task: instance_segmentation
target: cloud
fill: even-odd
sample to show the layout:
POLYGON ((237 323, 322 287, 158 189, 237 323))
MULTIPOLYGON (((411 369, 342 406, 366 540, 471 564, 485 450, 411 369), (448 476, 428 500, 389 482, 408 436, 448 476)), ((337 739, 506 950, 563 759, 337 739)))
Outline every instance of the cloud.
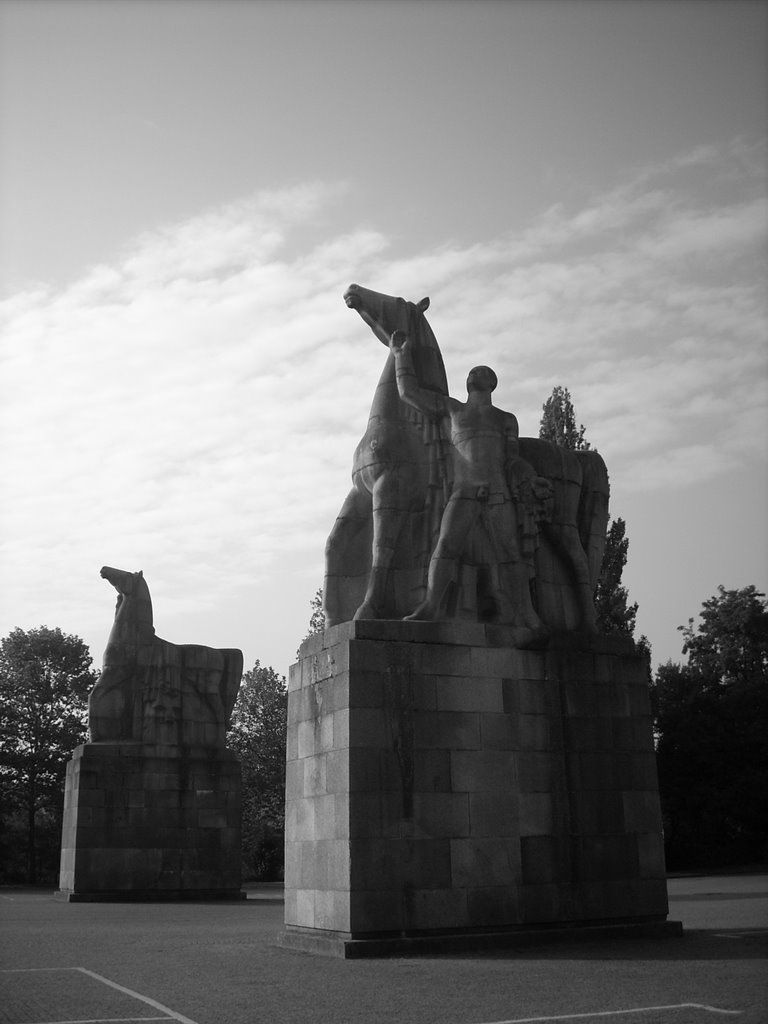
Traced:
POLYGON ((517 412, 524 435, 537 433, 542 403, 557 383, 568 386, 588 436, 608 461, 615 491, 669 491, 760 460, 768 425, 765 401, 766 356, 765 251, 768 211, 757 187, 758 164, 742 145, 719 151, 709 146, 646 169, 579 209, 553 208, 532 219, 526 231, 459 246, 440 242, 408 255, 397 254, 384 228, 354 223, 353 185, 317 183, 250 197, 143 235, 114 264, 94 267, 61 291, 40 286, 1 303, 3 439, 0 470, 7 487, 2 512, 2 564, 10 586, 2 624, 60 622, 64 613, 106 625, 103 593, 92 580, 102 562, 143 569, 169 620, 224 603, 257 586, 278 587, 288 572, 308 576, 307 602, 322 574, 322 544, 348 488, 352 453, 362 432, 385 352, 340 298, 350 280, 415 300, 430 293, 430 320, 442 347, 453 392, 460 396, 468 367, 486 361, 499 373, 498 403, 517 412))

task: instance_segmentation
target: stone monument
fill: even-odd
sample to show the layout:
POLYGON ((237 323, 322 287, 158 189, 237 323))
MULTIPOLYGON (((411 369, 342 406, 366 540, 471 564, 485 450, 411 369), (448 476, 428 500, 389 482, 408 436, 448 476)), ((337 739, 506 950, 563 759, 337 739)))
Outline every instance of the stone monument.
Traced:
POLYGON ((78 747, 67 767, 59 892, 71 901, 108 900, 231 898, 240 897, 240 768, 234 754, 225 747, 225 733, 240 684, 244 659, 240 650, 219 650, 197 645, 176 645, 155 636, 150 592, 143 575, 104 566, 100 573, 118 592, 117 606, 100 676, 89 698, 89 742, 78 747))
POLYGON ((461 948, 513 943, 535 931, 593 929, 660 935, 680 928, 669 922, 662 835, 646 665, 630 638, 597 634, 593 596, 602 558, 608 515, 608 474, 595 451, 573 451, 519 434, 517 417, 492 405, 495 373, 483 365, 469 371, 466 402, 450 397, 438 343, 424 315, 429 300, 414 303, 351 285, 344 298, 389 350, 364 435, 355 452, 351 487, 326 546, 325 633, 305 641, 290 672, 286 795, 285 946, 351 957, 430 948, 461 948))

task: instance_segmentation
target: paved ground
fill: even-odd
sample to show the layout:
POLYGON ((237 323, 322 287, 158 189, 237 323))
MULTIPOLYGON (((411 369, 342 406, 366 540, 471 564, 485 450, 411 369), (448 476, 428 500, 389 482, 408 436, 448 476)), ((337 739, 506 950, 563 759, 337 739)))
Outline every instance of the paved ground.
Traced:
POLYGON ((56 901, 49 892, 0 889, 0 1022, 8 1024, 56 1024, 149 1021, 213 1024, 492 1024, 528 1021, 574 1021, 578 1024, 767 1024, 768 1014, 768 875, 680 878, 670 880, 671 918, 684 921, 684 938, 560 944, 513 952, 368 961, 343 961, 284 951, 274 944, 282 923, 282 899, 279 889, 258 888, 242 904, 70 904, 56 901))

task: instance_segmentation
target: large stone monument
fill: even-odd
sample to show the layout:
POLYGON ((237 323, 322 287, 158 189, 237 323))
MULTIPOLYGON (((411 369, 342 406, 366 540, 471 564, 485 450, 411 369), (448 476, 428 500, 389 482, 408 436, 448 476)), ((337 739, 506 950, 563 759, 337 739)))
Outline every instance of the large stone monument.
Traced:
POLYGON ((240 894, 240 768, 234 754, 225 747, 225 732, 240 684, 244 659, 240 650, 219 650, 197 645, 175 645, 155 636, 150 592, 142 574, 105 567, 100 572, 119 592, 115 617, 104 656, 103 670, 89 698, 89 742, 78 747, 67 767, 59 892, 71 900, 237 898, 240 894))
POLYGON ((658 934, 677 929, 669 924, 662 836, 646 666, 630 638, 597 634, 593 596, 603 552, 608 514, 608 475, 602 459, 595 451, 573 451, 520 435, 516 417, 492 405, 496 375, 485 365, 469 371, 466 402, 449 397, 441 353, 424 315, 429 300, 416 304, 351 285, 344 298, 389 350, 364 436, 354 453, 353 484, 327 543, 324 591, 328 629, 305 642, 290 673, 286 799, 285 945, 351 957, 437 946, 444 948, 516 942, 532 931, 597 928, 658 934))

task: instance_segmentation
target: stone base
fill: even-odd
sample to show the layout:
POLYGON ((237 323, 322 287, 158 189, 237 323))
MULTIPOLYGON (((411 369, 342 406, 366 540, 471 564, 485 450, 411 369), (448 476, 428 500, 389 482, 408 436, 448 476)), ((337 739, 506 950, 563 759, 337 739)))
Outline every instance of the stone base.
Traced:
POLYGON ((656 920, 556 926, 537 929, 517 928, 499 932, 477 931, 406 936, 386 936, 378 938, 354 939, 349 936, 335 935, 323 930, 288 928, 278 935, 278 945, 290 950, 347 959, 377 958, 391 956, 411 956, 522 949, 559 941, 574 942, 680 937, 683 931, 681 922, 656 920))
POLYGON ((476 945, 485 932, 519 940, 521 930, 586 927, 660 928, 668 913, 660 811, 645 661, 625 637, 553 636, 546 650, 519 650, 511 629, 471 623, 363 622, 345 623, 305 642, 289 681, 285 894, 285 945, 369 942, 422 939, 453 934, 476 945))
POLYGON ((87 743, 77 748, 67 767, 59 890, 58 897, 72 901, 95 901, 241 898, 240 769, 234 754, 225 749, 184 748, 133 743, 87 743))

